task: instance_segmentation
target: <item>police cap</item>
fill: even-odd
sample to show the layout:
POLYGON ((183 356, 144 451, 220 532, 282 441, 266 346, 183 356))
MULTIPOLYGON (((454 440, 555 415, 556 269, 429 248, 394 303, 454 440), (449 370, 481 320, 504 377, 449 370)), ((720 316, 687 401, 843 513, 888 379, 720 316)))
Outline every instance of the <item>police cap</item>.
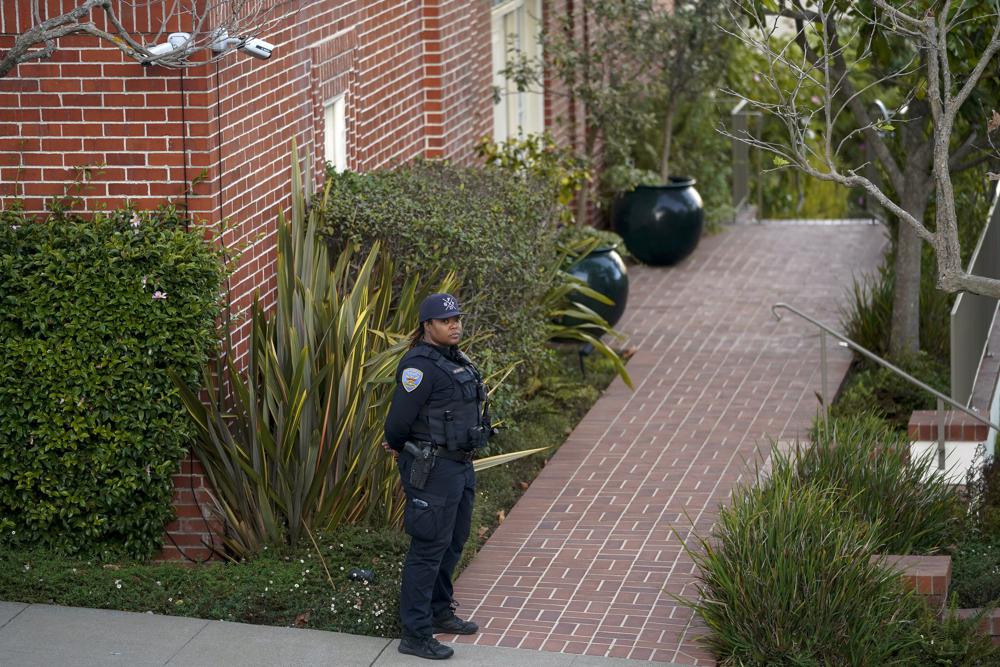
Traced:
POLYGON ((430 295, 423 300, 419 308, 419 318, 421 323, 425 322, 431 319, 444 319, 465 314, 461 310, 459 302, 457 298, 447 293, 436 293, 430 295))

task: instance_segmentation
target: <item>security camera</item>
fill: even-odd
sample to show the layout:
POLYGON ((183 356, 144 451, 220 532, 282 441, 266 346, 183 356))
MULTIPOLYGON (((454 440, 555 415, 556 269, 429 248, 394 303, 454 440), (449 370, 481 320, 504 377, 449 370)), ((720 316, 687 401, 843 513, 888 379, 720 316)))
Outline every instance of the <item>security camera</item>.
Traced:
POLYGON ((265 60, 270 58, 274 49, 274 45, 264 40, 257 38, 231 37, 224 28, 219 28, 213 34, 213 40, 210 46, 213 51, 218 54, 224 53, 233 47, 254 57, 265 60))
MULTIPOLYGON (((169 35, 166 43, 154 45, 146 49, 150 56, 157 58, 178 51, 188 51, 191 40, 191 33, 181 32, 176 32, 169 35)), ((150 59, 141 63, 145 65, 155 64, 150 59)))
POLYGON ((148 47, 147 46, 147 51, 151 56, 156 57, 170 53, 174 51, 174 47, 169 43, 164 43, 148 47))
POLYGON ((249 38, 238 45, 238 50, 260 59, 265 60, 271 57, 274 45, 264 40, 257 38, 249 38))

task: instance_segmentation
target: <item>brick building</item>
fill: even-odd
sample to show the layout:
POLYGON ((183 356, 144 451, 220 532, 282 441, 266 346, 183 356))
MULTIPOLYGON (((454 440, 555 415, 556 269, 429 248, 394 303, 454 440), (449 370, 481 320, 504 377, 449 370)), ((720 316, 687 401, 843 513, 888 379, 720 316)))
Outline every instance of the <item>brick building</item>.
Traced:
MULTIPOLYGON (((266 304, 275 286, 273 230, 278 206, 287 205, 292 139, 320 175, 324 159, 355 172, 381 168, 420 156, 470 162, 474 144, 482 135, 506 136, 549 128, 565 141, 573 133, 570 105, 560 94, 515 93, 498 74, 510 46, 537 53, 536 34, 545 16, 574 11, 570 0, 298 0, 263 37, 276 46, 272 58, 262 61, 234 51, 217 63, 206 62, 183 70, 144 66, 89 34, 62 38, 52 58, 20 65, 0 81, 0 196, 22 196, 29 211, 43 211, 45 198, 61 195, 82 178, 81 168, 97 166, 82 189, 86 209, 118 206, 127 199, 147 208, 171 198, 186 205, 194 216, 213 225, 227 219, 226 244, 246 247, 232 283, 235 311, 244 312, 257 289, 266 304), (493 85, 510 90, 498 105, 493 104, 493 85)), ((29 6, 37 1, 51 17, 77 6, 78 0, 14 0, 0 4, 0 52, 32 24, 29 6)), ((193 29, 181 19, 165 23, 133 12, 121 15, 126 26, 143 42, 165 24, 168 31, 193 29)), ((105 15, 96 11, 91 18, 100 26, 105 15)), ((247 331, 236 330, 233 338, 243 342, 247 331)))
MULTIPOLYGON (((297 0, 261 37, 276 46, 270 59, 260 60, 233 51, 217 62, 198 61, 186 70, 142 65, 111 45, 87 34, 61 38, 51 58, 20 65, 0 81, 0 198, 20 197, 29 211, 43 211, 48 198, 78 190, 85 210, 119 206, 127 200, 148 209, 169 199, 185 205, 194 218, 214 226, 226 220, 225 244, 244 248, 231 284, 235 316, 246 312, 256 291, 267 305, 276 286, 274 229, 279 208, 288 206, 292 139, 318 179, 327 160, 339 168, 365 172, 422 157, 471 163, 475 143, 486 134, 498 139, 548 128, 564 143, 579 135, 579 115, 561 92, 548 84, 545 93, 518 93, 497 73, 513 47, 538 56, 537 30, 550 17, 574 12, 574 0, 297 0), (502 89, 501 103, 494 105, 494 85, 502 89)), ((207 497, 199 463, 188 460, 175 482, 178 521, 168 528, 175 543, 196 559, 205 556, 202 540, 216 540, 201 511, 207 497)), ((42 19, 68 12, 83 0, 4 0, 0 5, 0 55, 33 24, 31 6, 40 5, 42 19)), ((125 26, 142 44, 150 44, 158 31, 192 31, 192 25, 182 17, 163 20, 132 10, 120 15, 125 26)), ((238 317, 233 339, 244 353, 249 322, 238 317)), ((90 18, 101 28, 105 15, 95 11, 90 18)), ((168 546, 167 557, 180 555, 168 546)))

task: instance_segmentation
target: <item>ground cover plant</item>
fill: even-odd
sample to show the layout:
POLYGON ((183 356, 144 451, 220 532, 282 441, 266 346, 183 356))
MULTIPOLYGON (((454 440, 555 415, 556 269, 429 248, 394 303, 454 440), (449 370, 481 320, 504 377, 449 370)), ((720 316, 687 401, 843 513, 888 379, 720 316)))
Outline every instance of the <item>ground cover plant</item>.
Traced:
POLYGON ((62 207, 42 222, 33 222, 15 208, 0 212, 0 542, 45 545, 71 551, 95 548, 123 551, 133 556, 150 556, 160 545, 164 524, 172 518, 171 475, 178 469, 191 430, 168 372, 193 383, 215 344, 222 264, 200 230, 185 232, 183 215, 171 207, 149 212, 122 210, 100 213, 86 219, 62 207))
MULTIPOLYGON (((390 637, 398 635, 398 597, 400 568, 409 542, 399 529, 344 525, 332 532, 320 532, 286 548, 267 548, 245 562, 217 563, 198 567, 121 559, 111 552, 88 559, 68 557, 52 549, 0 546, 0 599, 158 613, 262 624, 292 626, 390 637), (372 569, 375 578, 367 584, 349 578, 352 568, 372 569)), ((551 445, 549 452, 479 472, 472 534, 459 569, 475 554, 575 425, 615 374, 612 364, 600 356, 586 360, 587 376, 581 378, 575 347, 566 346, 533 383, 516 426, 498 436, 507 451, 551 445)))

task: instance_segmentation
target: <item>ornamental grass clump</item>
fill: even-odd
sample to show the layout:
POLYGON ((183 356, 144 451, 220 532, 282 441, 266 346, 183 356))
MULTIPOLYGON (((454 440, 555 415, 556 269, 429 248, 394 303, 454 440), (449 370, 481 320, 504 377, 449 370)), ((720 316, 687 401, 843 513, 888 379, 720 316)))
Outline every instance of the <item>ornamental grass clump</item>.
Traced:
POLYGON ((331 265, 326 244, 317 237, 321 208, 309 208, 297 159, 293 159, 291 221, 280 216, 277 233, 277 303, 270 314, 255 300, 252 309, 250 347, 245 375, 239 370, 234 350, 224 352, 225 368, 221 381, 212 362, 206 366, 204 375, 207 397, 204 401, 182 381, 177 383, 195 429, 194 451, 205 466, 227 526, 226 543, 234 556, 248 556, 270 546, 294 545, 311 531, 327 531, 345 523, 368 521, 377 526, 393 525, 400 519, 403 501, 392 459, 380 446, 397 361, 406 348, 421 299, 433 291, 451 291, 456 287, 454 274, 435 281, 411 273, 397 290, 393 285, 393 261, 375 244, 365 256, 348 246, 331 265))
POLYGON ((936 466, 936 459, 910 460, 908 443, 905 437, 874 415, 861 415, 818 422, 812 433, 813 444, 783 454, 777 450, 771 455, 774 469, 793 468, 798 483, 833 489, 840 501, 840 510, 842 515, 877 527, 875 550, 886 554, 931 554, 951 545, 963 530, 964 507, 959 496, 936 466))
POLYGON ((765 485, 737 491, 729 507, 723 508, 709 539, 703 539, 690 551, 699 569, 699 600, 690 603, 712 632, 703 639, 722 666, 830 665, 875 666, 912 664, 907 657, 919 646, 920 639, 914 628, 923 603, 905 590, 898 574, 878 566, 870 557, 880 541, 880 527, 844 514, 839 490, 815 484, 802 484, 789 465, 776 469, 765 485))

